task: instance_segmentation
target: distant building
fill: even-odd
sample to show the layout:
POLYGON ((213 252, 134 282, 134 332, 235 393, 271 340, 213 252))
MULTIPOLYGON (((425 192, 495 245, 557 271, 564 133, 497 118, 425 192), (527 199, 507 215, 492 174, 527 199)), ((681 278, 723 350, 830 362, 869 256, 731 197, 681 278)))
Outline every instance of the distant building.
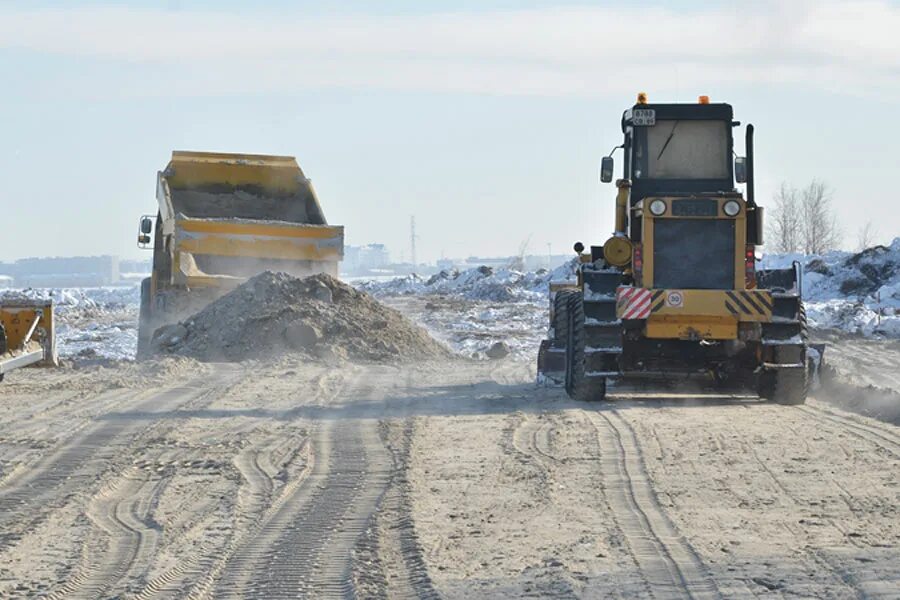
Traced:
POLYGON ((370 244, 362 246, 345 246, 344 253, 344 258, 342 264, 342 270, 348 273, 363 273, 375 270, 387 268, 390 264, 390 257, 386 246, 382 244, 370 244))
POLYGON ((111 285, 120 282, 119 261, 117 256, 81 257, 26 258, 10 263, 0 263, 0 275, 11 278, 17 288, 38 287, 87 287, 111 285))
POLYGON ((138 282, 144 278, 150 276, 152 268, 152 261, 149 257, 145 259, 130 259, 120 260, 119 265, 119 271, 120 281, 125 282, 138 282))

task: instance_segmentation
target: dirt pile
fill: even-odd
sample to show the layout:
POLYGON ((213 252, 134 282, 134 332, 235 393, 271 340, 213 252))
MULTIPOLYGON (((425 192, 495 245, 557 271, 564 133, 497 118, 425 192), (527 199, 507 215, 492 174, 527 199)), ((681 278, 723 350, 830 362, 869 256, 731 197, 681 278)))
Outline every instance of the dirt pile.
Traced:
POLYGON ((385 361, 450 357, 450 351, 396 311, 383 305, 364 292, 360 292, 328 275, 320 274, 301 279, 285 273, 265 272, 254 277, 182 322, 160 328, 154 333, 153 348, 157 353, 188 356, 204 361, 234 361, 275 356, 289 352, 298 352, 326 360, 356 359, 381 362, 385 361))

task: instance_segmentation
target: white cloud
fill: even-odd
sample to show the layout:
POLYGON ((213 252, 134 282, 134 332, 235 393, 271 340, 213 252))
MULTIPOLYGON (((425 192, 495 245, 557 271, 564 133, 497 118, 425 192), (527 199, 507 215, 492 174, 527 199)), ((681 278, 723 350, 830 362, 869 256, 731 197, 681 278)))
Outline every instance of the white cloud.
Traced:
POLYGON ((138 76, 129 84, 145 89, 169 80, 162 93, 286 92, 327 87, 342 87, 513 94, 592 96, 651 87, 659 90, 733 84, 801 84, 862 94, 900 96, 900 7, 884 0, 857 2, 806 2, 746 4, 741 8, 680 11, 664 8, 573 8, 402 16, 317 16, 140 10, 106 7, 35 10, 0 9, 0 48, 149 66, 158 80, 141 84, 138 76))

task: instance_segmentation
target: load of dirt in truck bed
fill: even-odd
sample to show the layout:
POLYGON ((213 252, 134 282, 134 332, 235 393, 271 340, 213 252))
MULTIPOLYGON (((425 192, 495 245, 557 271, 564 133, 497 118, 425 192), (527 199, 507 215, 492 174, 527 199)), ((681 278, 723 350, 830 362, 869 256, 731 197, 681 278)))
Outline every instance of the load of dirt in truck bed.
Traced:
POLYGON ((397 360, 443 358, 451 356, 450 351, 398 312, 328 275, 320 274, 300 279, 287 274, 267 271, 252 278, 181 323, 162 327, 154 333, 152 347, 157 354, 177 354, 205 361, 235 361, 276 356, 286 353, 298 352, 326 360, 352 359, 383 362, 397 360))

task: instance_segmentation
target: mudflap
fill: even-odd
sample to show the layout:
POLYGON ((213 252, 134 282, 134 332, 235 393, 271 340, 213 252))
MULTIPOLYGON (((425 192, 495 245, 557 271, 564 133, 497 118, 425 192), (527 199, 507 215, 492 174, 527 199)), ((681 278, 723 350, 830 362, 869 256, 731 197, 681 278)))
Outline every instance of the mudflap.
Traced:
POLYGON ((565 381, 565 372, 566 364, 564 347, 560 347, 551 340, 547 339, 541 341, 538 353, 537 376, 537 382, 539 385, 552 386, 561 386, 565 381))
POLYGON ((821 387, 821 380, 820 378, 821 370, 824 365, 824 356, 826 348, 826 344, 822 343, 817 343, 813 344, 809 344, 807 348, 807 364, 810 387, 810 391, 815 391, 821 387))

